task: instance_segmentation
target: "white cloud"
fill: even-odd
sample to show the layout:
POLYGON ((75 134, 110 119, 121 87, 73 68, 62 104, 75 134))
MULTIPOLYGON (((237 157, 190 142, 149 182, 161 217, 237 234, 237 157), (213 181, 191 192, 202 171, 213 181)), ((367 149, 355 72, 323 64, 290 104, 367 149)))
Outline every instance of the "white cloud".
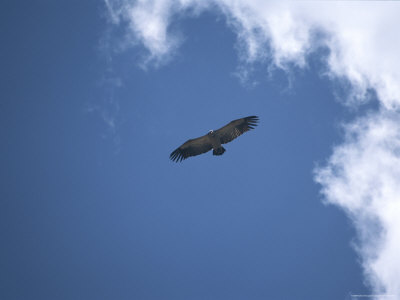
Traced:
POLYGON ((400 70, 400 36, 398 32, 400 25, 400 2, 386 2, 331 1, 320 2, 312 1, 272 2, 261 0, 150 0, 146 1, 116 0, 106 0, 114 24, 127 23, 131 34, 128 39, 132 45, 139 43, 147 49, 149 54, 145 63, 160 63, 171 56, 181 41, 171 30, 171 22, 181 15, 196 13, 209 9, 225 16, 228 25, 237 35, 240 59, 247 64, 268 60, 274 66, 288 71, 293 65, 302 68, 307 67, 307 57, 322 47, 328 49, 325 74, 333 79, 345 80, 352 86, 345 104, 354 105, 367 101, 368 90, 372 89, 377 93, 380 109, 372 115, 360 118, 345 127, 347 135, 342 145, 335 148, 326 166, 316 170, 316 180, 320 183, 327 202, 337 205, 345 211, 356 226, 359 236, 357 247, 362 259, 367 278, 376 292, 393 294, 400 300, 400 182, 400 70))
POLYGON ((172 34, 170 28, 172 16, 181 13, 189 13, 196 14, 206 8, 208 1, 200 1, 182 0, 178 1, 164 0, 139 0, 135 1, 125 0, 105 0, 106 6, 109 12, 111 22, 115 25, 121 25, 123 22, 129 29, 126 39, 127 46, 143 45, 148 51, 148 55, 143 62, 142 66, 146 67, 147 64, 151 63, 159 65, 168 60, 182 41, 176 33, 172 34))
POLYGON ((357 249, 363 259, 363 265, 369 281, 378 294, 386 293, 400 296, 400 155, 400 125, 398 113, 383 112, 358 119, 353 123, 346 126, 346 137, 343 144, 335 148, 333 154, 325 167, 316 170, 316 181, 322 185, 322 192, 329 203, 337 205, 346 211, 355 224, 359 238, 357 249))

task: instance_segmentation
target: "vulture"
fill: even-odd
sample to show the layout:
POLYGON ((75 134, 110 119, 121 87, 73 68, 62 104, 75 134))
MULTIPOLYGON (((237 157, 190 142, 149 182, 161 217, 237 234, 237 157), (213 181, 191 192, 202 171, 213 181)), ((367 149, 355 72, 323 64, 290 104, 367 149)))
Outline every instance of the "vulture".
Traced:
POLYGON ((259 120, 258 116, 248 116, 250 117, 241 118, 233 121, 218 130, 210 130, 206 135, 193 139, 187 141, 169 155, 172 161, 179 162, 188 158, 189 157, 199 155, 207 152, 213 149, 213 155, 222 155, 226 150, 222 145, 230 142, 244 133, 254 128, 259 120))

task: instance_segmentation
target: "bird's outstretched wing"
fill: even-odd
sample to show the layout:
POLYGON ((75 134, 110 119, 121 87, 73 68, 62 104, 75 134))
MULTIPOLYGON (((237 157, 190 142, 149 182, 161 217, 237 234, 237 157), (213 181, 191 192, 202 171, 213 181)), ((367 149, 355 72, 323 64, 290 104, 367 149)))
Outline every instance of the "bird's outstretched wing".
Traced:
POLYGON ((256 126, 259 119, 257 116, 251 116, 239 119, 233 121, 221 128, 215 131, 215 135, 220 139, 221 144, 225 144, 230 142, 239 136, 248 131, 252 129, 256 126))
POLYGON ((198 138, 188 140, 188 141, 183 144, 178 148, 171 153, 169 158, 173 161, 178 162, 183 160, 189 157, 198 155, 207 152, 212 149, 212 145, 207 134, 203 136, 198 138))

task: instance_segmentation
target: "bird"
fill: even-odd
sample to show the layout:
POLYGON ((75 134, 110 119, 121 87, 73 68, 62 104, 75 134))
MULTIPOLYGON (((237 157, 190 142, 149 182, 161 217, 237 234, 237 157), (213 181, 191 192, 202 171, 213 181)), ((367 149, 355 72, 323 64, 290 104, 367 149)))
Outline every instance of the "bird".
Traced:
POLYGON ((207 152, 213 149, 213 155, 220 156, 226 151, 222 145, 230 142, 244 133, 254 128, 257 124, 259 120, 259 116, 250 116, 238 119, 232 121, 218 130, 211 130, 203 136, 188 140, 170 154, 170 159, 175 162, 180 162, 190 157, 199 155, 207 152))

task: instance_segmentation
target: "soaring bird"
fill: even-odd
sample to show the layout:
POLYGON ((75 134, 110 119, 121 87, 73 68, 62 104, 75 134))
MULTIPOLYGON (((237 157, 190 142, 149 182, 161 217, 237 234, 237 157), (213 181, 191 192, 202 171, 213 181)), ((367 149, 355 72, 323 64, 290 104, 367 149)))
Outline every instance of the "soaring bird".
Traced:
POLYGON ((169 155, 172 161, 179 162, 188 158, 189 157, 205 153, 213 149, 213 155, 222 155, 226 150, 220 145, 228 143, 244 133, 254 128, 259 120, 258 116, 248 116, 250 117, 241 118, 233 121, 218 130, 210 130, 206 135, 193 139, 187 141, 169 155))

